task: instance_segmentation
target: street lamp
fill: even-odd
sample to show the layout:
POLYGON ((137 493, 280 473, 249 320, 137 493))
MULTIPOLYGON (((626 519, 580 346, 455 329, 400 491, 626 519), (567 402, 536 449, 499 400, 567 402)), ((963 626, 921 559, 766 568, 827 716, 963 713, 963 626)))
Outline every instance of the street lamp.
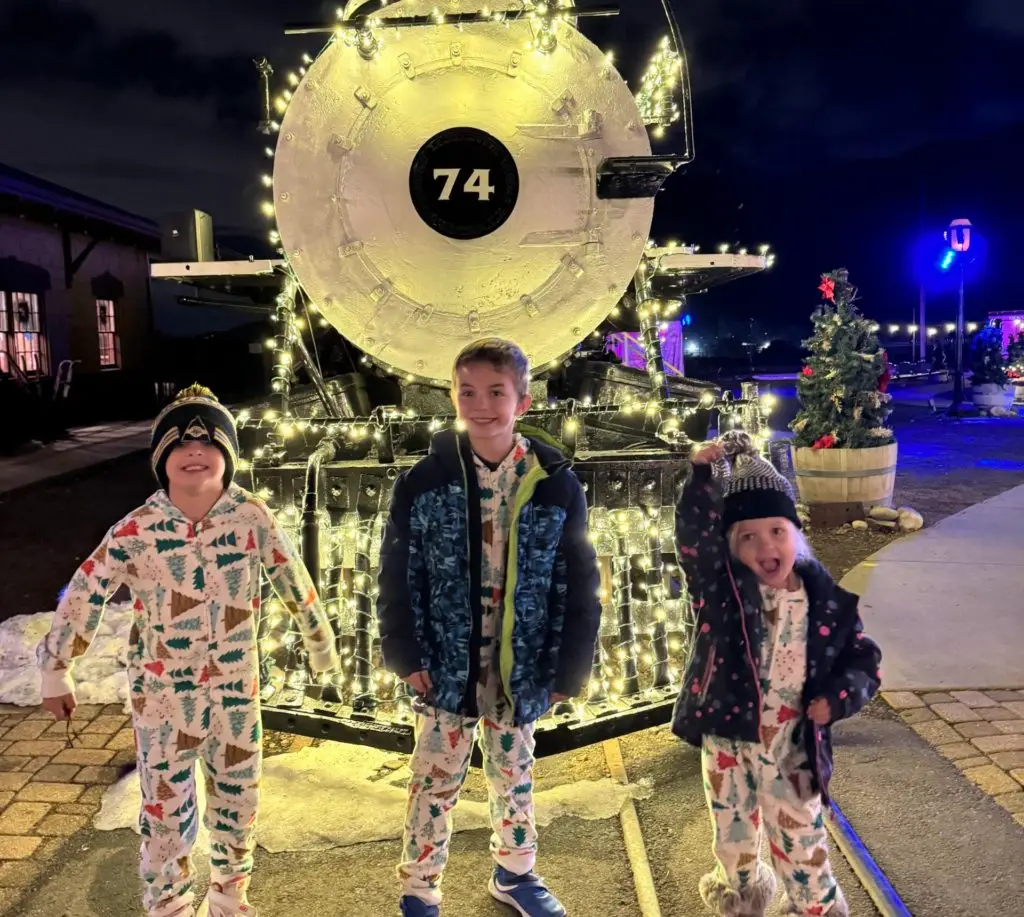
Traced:
POLYGON ((953 220, 944 234, 949 250, 944 258, 943 268, 948 268, 954 260, 959 261, 960 273, 958 307, 956 326, 956 357, 953 396, 950 408, 950 415, 958 416, 963 402, 963 350, 964 328, 964 263, 971 244, 971 223, 967 218, 953 220))

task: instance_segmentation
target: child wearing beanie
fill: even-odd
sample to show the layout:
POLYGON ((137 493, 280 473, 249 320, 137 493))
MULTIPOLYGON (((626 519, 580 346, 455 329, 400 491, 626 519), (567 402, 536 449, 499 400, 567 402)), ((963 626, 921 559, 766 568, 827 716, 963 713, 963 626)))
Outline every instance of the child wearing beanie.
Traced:
POLYGON ((696 450, 676 513, 677 549, 697 615, 695 646, 673 715, 673 733, 701 749, 704 786, 713 822, 716 868, 699 882, 704 904, 719 917, 763 917, 775 896, 778 875, 787 894, 787 914, 847 916, 850 912, 830 866, 823 815, 832 769, 831 723, 856 714, 880 688, 880 648, 864 635, 856 597, 840 588, 814 559, 804 541, 789 484, 769 463, 756 455, 748 434, 734 432, 696 450), (759 849, 766 833, 773 869, 760 862, 759 849))
POLYGON ((135 605, 127 655, 128 680, 142 797, 140 817, 143 902, 149 917, 194 917, 192 850, 201 817, 211 836, 210 917, 249 917, 257 912, 246 899, 254 850, 262 755, 257 644, 262 569, 299 627, 314 673, 335 668, 337 658, 331 630, 304 565, 264 503, 232 483, 238 448, 234 418, 209 390, 197 385, 185 390, 154 420, 151 465, 160 487, 144 504, 114 525, 72 579, 61 600, 50 631, 38 648, 44 707, 60 720, 70 720, 76 705, 72 672, 73 660, 87 651, 100 623, 103 606, 121 584, 129 587, 135 605), (195 762, 205 771, 206 812, 197 812, 195 762))

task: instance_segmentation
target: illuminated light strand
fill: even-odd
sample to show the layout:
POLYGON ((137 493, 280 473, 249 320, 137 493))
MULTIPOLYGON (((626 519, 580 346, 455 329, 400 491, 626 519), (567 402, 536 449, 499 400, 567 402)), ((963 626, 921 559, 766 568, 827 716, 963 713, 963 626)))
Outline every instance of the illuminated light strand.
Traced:
MULTIPOLYGON (((677 565, 655 554, 672 555, 672 508, 630 509, 615 516, 599 506, 591 511, 591 538, 610 567, 618 569, 618 590, 601 598, 604 605, 603 643, 599 641, 587 696, 617 701, 625 697, 644 696, 655 690, 653 674, 663 664, 671 685, 678 684, 694 625, 692 607, 677 565), (616 612, 620 603, 629 603, 629 626, 621 629, 616 612), (668 582, 679 584, 678 599, 670 596, 668 582)), ((379 706, 395 705, 400 717, 408 716, 408 697, 402 683, 381 668, 372 616, 367 615, 378 595, 371 573, 377 567, 383 512, 365 520, 347 512, 340 522, 322 509, 316 514, 321 536, 321 594, 340 645, 343 674, 329 680, 309 674, 302 655, 302 640, 295 620, 275 607, 271 634, 261 646, 283 670, 287 688, 304 692, 330 685, 345 704, 372 697, 379 706)), ((253 475, 254 491, 258 486, 257 469, 280 467, 288 450, 317 444, 326 436, 352 441, 380 440, 391 431, 424 424, 429 432, 459 426, 451 416, 418 417, 414 411, 395 408, 378 409, 368 418, 293 417, 290 401, 294 348, 300 334, 313 329, 296 311, 297 284, 290 276, 273 315, 278 327, 268 346, 274 353, 271 386, 276 399, 264 412, 241 411, 238 418, 240 428, 264 431, 268 440, 239 462, 239 469, 253 475)), ((682 420, 715 404, 714 394, 706 393, 695 407, 692 400, 630 397, 621 403, 594 403, 590 400, 533 410, 528 417, 559 421, 568 433, 585 431, 587 417, 614 414, 650 418, 660 438, 669 443, 680 442, 682 420)), ((264 485, 257 489, 285 530, 298 540, 302 523, 302 505, 264 485)), ((679 302, 645 302, 642 318, 654 327, 680 310, 679 302)), ((276 110, 284 114, 307 71, 303 67, 287 77, 288 87, 281 92, 276 110)), ((271 242, 280 247, 273 196, 261 208, 271 223, 271 242)), ((363 359, 410 383, 419 378, 380 361, 363 359)), ((726 405, 725 420, 736 425, 740 407, 726 405)), ((370 21, 377 42, 382 40, 383 20, 370 21)), ((339 37, 356 47, 360 33, 353 31, 339 37)), ((272 177, 264 175, 262 186, 273 189, 272 177)), ((563 11, 549 23, 570 16, 563 11)), ((580 717, 584 709, 578 703, 573 707, 580 717)))
POLYGON ((655 53, 642 79, 640 88, 636 94, 636 102, 644 124, 655 127, 654 134, 657 138, 663 136, 665 129, 678 121, 681 116, 680 108, 675 98, 676 90, 682 83, 682 63, 681 56, 672 46, 670 39, 666 36, 655 53))

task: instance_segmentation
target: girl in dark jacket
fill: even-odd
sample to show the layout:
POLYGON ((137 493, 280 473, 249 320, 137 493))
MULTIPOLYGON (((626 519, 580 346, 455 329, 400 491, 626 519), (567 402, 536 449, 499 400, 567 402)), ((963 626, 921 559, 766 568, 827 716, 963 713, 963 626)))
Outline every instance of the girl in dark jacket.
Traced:
POLYGON ((855 596, 841 589, 812 557, 802 534, 789 484, 770 464, 756 455, 747 434, 733 433, 698 449, 676 513, 677 547, 699 622, 694 650, 674 713, 673 732, 702 749, 704 785, 714 825, 715 870, 700 880, 703 902, 719 917, 763 917, 775 894, 777 873, 788 895, 788 914, 845 917, 850 912, 829 864, 823 813, 832 769, 830 724, 856 713, 879 690, 880 649, 864 634, 855 596), (758 860, 762 834, 766 834, 774 871, 758 860))

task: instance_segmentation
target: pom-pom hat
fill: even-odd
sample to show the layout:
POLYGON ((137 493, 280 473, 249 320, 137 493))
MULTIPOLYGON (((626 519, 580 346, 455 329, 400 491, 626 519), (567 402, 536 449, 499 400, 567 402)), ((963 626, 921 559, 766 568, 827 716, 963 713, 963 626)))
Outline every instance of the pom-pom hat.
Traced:
POLYGON ((718 440, 731 462, 723 487, 724 503, 723 524, 726 531, 737 522, 774 517, 786 518, 801 529, 801 523, 797 514, 792 489, 787 479, 769 462, 758 455, 749 434, 739 431, 730 431, 718 440))
POLYGON ((172 402, 163 409, 153 423, 151 433, 151 469, 165 491, 169 486, 166 471, 167 459, 173 449, 187 442, 204 442, 218 447, 225 457, 224 487, 231 483, 237 463, 238 445, 236 425, 231 413, 217 398, 211 390, 197 383, 181 391, 172 402))

